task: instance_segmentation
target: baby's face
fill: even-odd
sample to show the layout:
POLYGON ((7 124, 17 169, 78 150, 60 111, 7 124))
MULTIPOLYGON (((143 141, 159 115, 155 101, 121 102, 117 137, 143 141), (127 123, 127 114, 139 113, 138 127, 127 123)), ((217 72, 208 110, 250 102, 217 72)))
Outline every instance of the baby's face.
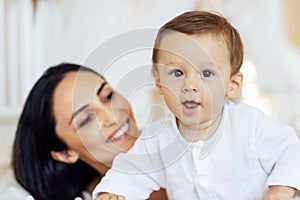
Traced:
POLYGON ((169 109, 183 124, 190 126, 195 125, 204 124, 221 115, 223 106, 226 99, 227 90, 230 86, 231 79, 230 74, 230 63, 228 51, 224 42, 210 35, 196 36, 188 36, 183 34, 173 33, 167 35, 162 39, 158 56, 157 70, 154 74, 158 87, 159 94, 162 94, 169 109))

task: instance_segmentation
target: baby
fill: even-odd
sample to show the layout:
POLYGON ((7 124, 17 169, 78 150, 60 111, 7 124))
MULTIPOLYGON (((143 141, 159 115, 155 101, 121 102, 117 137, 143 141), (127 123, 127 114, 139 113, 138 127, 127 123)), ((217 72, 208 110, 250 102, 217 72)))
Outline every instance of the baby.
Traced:
POLYGON ((252 200, 261 199, 292 199, 300 188, 300 143, 293 129, 282 125, 274 121, 257 109, 243 104, 237 104, 229 101, 239 96, 242 85, 243 76, 240 70, 243 60, 243 47, 240 36, 234 27, 223 17, 218 14, 204 11, 191 11, 180 15, 164 25, 158 32, 153 51, 153 74, 158 92, 162 95, 171 114, 155 122, 144 130, 141 136, 129 152, 118 156, 114 161, 113 166, 95 189, 93 195, 95 199, 125 199, 132 200, 147 199, 153 190, 165 187, 169 199, 179 200, 188 199, 252 200))

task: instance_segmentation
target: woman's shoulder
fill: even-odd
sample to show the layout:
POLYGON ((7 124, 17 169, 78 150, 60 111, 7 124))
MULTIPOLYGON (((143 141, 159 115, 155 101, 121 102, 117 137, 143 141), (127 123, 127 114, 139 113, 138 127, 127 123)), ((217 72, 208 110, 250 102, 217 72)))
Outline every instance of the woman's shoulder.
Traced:
POLYGON ((15 179, 14 174, 12 169, 11 168, 7 170, 4 175, 0 177, 0 199, 3 200, 12 200, 10 199, 19 200, 31 200, 30 195, 23 187, 19 185, 15 179))

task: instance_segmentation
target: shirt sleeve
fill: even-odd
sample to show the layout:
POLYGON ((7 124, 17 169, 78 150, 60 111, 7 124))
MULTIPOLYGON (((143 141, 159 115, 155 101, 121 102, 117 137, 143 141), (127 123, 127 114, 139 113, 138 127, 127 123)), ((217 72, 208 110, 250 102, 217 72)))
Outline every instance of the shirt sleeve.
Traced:
POLYGON ((160 157, 159 152, 156 148, 157 144, 155 143, 154 139, 144 139, 148 137, 140 136, 136 142, 131 150, 127 153, 121 153, 114 159, 112 168, 108 171, 101 181, 96 187, 93 192, 93 198, 95 199, 102 192, 107 192, 111 193, 125 196, 127 200, 132 200, 147 199, 151 193, 155 190, 159 190, 162 186, 163 177, 162 169, 162 165, 160 157))
POLYGON ((269 176, 267 182, 267 186, 276 185, 280 185, 293 187, 300 190, 300 141, 295 132, 292 128, 288 126, 284 126, 277 123, 267 116, 263 116, 263 117, 259 119, 260 121, 256 135, 256 151, 261 165, 266 172, 269 176))

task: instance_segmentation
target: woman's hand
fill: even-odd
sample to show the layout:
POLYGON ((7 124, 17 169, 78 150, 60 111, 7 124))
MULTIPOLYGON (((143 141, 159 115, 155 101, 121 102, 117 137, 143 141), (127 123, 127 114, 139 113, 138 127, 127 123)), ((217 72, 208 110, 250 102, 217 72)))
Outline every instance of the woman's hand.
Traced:
POLYGON ((291 200, 295 194, 296 190, 295 188, 284 186, 271 186, 268 192, 263 198, 263 200, 291 200))
POLYGON ((123 196, 118 195, 109 193, 102 193, 98 198, 97 196, 96 200, 125 200, 127 199, 123 196))

